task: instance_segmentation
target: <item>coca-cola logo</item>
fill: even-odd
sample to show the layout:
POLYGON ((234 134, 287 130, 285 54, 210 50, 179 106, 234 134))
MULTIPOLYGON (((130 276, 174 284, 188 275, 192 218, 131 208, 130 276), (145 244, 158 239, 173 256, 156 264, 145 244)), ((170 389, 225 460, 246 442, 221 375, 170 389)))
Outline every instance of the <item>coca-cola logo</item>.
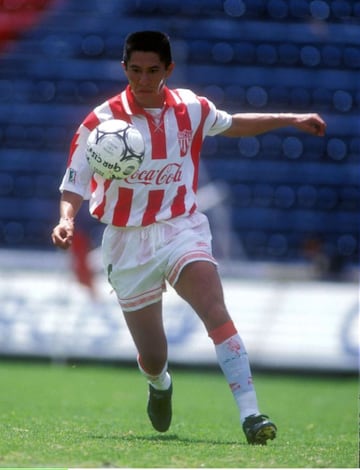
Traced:
POLYGON ((146 185, 166 185, 182 181, 182 165, 175 163, 170 163, 159 169, 143 169, 140 167, 134 174, 124 180, 129 184, 140 183, 146 185))

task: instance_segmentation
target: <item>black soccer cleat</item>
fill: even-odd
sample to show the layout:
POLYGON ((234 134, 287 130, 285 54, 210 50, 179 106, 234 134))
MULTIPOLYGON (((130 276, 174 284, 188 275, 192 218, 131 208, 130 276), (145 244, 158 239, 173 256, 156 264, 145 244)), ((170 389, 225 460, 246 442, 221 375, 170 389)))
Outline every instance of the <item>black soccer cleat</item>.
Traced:
POLYGON ((267 415, 249 415, 245 420, 243 424, 243 430, 247 439, 247 443, 254 445, 266 445, 268 440, 272 440, 276 437, 277 429, 274 423, 272 423, 267 415))
POLYGON ((157 431, 162 432, 166 432, 169 428, 171 423, 172 415, 172 405, 171 401, 172 395, 172 383, 168 390, 157 390, 150 385, 149 386, 149 394, 147 408, 147 412, 151 422, 153 426, 157 431))

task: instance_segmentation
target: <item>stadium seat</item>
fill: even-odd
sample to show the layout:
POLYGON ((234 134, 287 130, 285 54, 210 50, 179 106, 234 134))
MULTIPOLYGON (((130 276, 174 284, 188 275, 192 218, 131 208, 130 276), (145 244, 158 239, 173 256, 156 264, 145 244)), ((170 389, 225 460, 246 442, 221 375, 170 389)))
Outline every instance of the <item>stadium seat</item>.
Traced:
POLYGON ((234 85, 228 85, 230 86, 225 86, 223 87, 225 94, 225 100, 228 106, 234 106, 234 102, 238 108, 239 109, 243 109, 246 101, 246 91, 243 87, 234 85))
POLYGON ((360 157, 360 137, 355 137, 351 139, 349 145, 349 158, 350 160, 351 156, 354 156, 354 159, 358 161, 360 157))
POLYGON ((253 43, 247 42, 242 42, 238 43, 235 43, 234 48, 234 60, 242 64, 254 64, 256 61, 256 47, 253 43))
POLYGON ((304 45, 300 50, 300 58, 302 62, 305 66, 313 67, 319 65, 321 60, 321 56, 320 52, 318 48, 312 45, 304 45))
POLYGON ((215 85, 211 85, 204 88, 204 95, 206 96, 215 103, 219 106, 223 104, 225 100, 225 93, 222 87, 215 85))
POLYGON ((287 65, 294 65, 298 63, 300 56, 300 50, 298 46, 296 44, 292 43, 281 43, 278 47, 278 53, 279 63, 287 65))
POLYGON ((223 5, 225 13, 233 17, 241 17, 246 11, 246 6, 243 0, 225 0, 223 5))
POLYGON ((317 194, 317 206, 322 210, 331 210, 335 208, 337 206, 338 202, 338 197, 337 192, 334 188, 330 187, 322 187, 318 189, 317 194))
POLYGON ((56 85, 54 81, 48 80, 42 80, 38 82, 37 82, 34 88, 34 99, 39 102, 50 102, 54 100, 56 95, 56 85))
POLYGON ((205 158, 209 158, 212 156, 216 156, 219 146, 219 139, 215 138, 206 138, 204 142, 202 149, 202 154, 205 158))
POLYGON ((283 140, 282 147, 284 155, 290 159, 297 159, 301 157, 303 150, 303 144, 300 138, 290 136, 288 137, 287 137, 283 140))
POLYGON ((283 234, 279 233, 275 233, 271 235, 270 235, 267 242, 267 252, 271 257, 278 258, 285 257, 287 253, 288 249, 288 244, 287 237, 283 234))
POLYGON ((203 40, 195 40, 197 41, 192 41, 191 40, 189 49, 190 53, 189 59, 196 63, 198 62, 200 63, 207 62, 211 60, 212 48, 211 44, 209 41, 203 40))
POLYGON ((2 102, 6 102, 12 99, 14 90, 14 85, 11 80, 5 79, 1 79, 0 82, 0 103, 2 102))
POLYGON ((324 46, 321 51, 322 62, 323 62, 325 66, 332 67, 337 67, 341 65, 342 59, 342 53, 341 48, 337 45, 333 45, 329 44, 331 45, 324 45, 324 46))
POLYGON ((49 233, 49 224, 44 221, 34 221, 30 220, 23 225, 24 235, 27 244, 35 246, 44 248, 44 244, 48 247, 51 243, 49 233))
POLYGON ((339 111, 342 112, 346 112, 351 111, 353 104, 353 99, 350 93, 346 91, 342 90, 338 90, 334 93, 333 98, 333 100, 334 108, 339 111))
POLYGON ((289 0, 289 10, 291 14, 294 18, 300 19, 304 19, 309 17, 310 12, 309 11, 309 2, 305 0, 289 0))
POLYGON ((357 213, 360 209, 360 191, 359 187, 351 186, 347 187, 344 187, 340 188, 339 193, 341 204, 341 209, 346 210, 350 210, 357 211, 357 213))
POLYGON ((9 173, 0 173, 0 197, 7 196, 11 194, 13 190, 14 184, 14 180, 13 176, 9 173))
POLYGON ((104 46, 104 41, 102 37, 100 35, 90 34, 92 35, 88 35, 83 38, 81 46, 82 50, 86 56, 93 57, 97 57, 103 54, 105 45, 104 46))
POLYGON ((315 186, 311 185, 302 185, 297 188, 296 194, 297 198, 297 206, 300 208, 313 208, 315 207, 317 202, 318 192, 315 186))
POLYGON ((4 240, 6 245, 13 246, 17 246, 21 244, 24 240, 25 233, 23 224, 19 222, 15 221, 9 221, 3 225, 3 234, 4 240))
POLYGON ((333 16, 338 19, 343 19, 348 18, 351 16, 352 10, 350 2, 349 2, 345 0, 336 0, 331 2, 331 8, 333 16))
POLYGON ((260 143, 257 137, 247 137, 245 138, 239 139, 238 143, 238 147, 241 154, 242 155, 248 158, 252 158, 256 156, 258 153, 260 149, 260 143))
POLYGON ((345 47, 344 49, 343 58, 345 66, 350 67, 348 68, 359 69, 360 67, 360 48, 358 47, 345 47))
POLYGON ((247 255, 253 258, 264 258, 266 249, 267 240, 267 236, 265 231, 257 231, 256 230, 245 233, 242 239, 247 255))
POLYGON ((346 144, 342 139, 336 138, 330 138, 328 142, 327 147, 327 151, 330 158, 334 160, 343 160, 346 156, 347 152, 347 148, 346 144))
POLYGON ((271 87, 268 91, 269 102, 268 105, 272 107, 270 108, 274 110, 279 109, 283 110, 283 109, 288 107, 289 103, 289 92, 287 88, 283 86, 278 86, 276 87, 271 87))
POLYGON ((225 63, 231 62, 234 56, 234 53, 233 48, 231 44, 227 42, 217 42, 212 48, 212 57, 216 62, 225 63))
POLYGON ((58 188, 60 184, 60 178, 56 175, 57 176, 52 175, 42 174, 35 177, 34 188, 34 196, 38 198, 46 198, 50 199, 57 200, 59 196, 59 190, 58 188))
POLYGON ((359 18, 360 18, 360 2, 357 1, 354 5, 353 3, 353 13, 354 17, 359 18))
POLYGON ((261 207, 268 207, 272 206, 274 198, 274 189, 272 185, 266 184, 256 184, 253 188, 253 196, 252 203, 254 206, 261 207))
POLYGON ((21 203, 22 201, 16 198, 14 198, 12 194, 9 196, 4 195, 6 196, 0 198, 0 220, 5 220, 10 219, 16 217, 18 218, 19 215, 21 215, 21 203))
POLYGON ((268 94, 266 90, 262 87, 258 86, 250 86, 246 92, 246 98, 248 103, 252 106, 256 108, 262 108, 266 106, 268 102, 268 94))
POLYGON ((304 109, 308 109, 311 102, 311 96, 310 91, 304 88, 300 87, 296 87, 289 91, 289 103, 294 111, 300 111, 304 109))
POLYGON ((276 63, 278 59, 278 55, 275 46, 274 46, 270 44, 261 44, 257 46, 256 50, 256 54, 257 62, 261 65, 272 65, 276 63))
POLYGON ((264 159, 277 159, 282 158, 282 140, 280 136, 276 134, 272 133, 268 133, 258 137, 261 143, 261 153, 264 159))
POLYGON ((283 0, 271 0, 268 2, 267 9, 270 17, 275 19, 276 20, 282 20, 286 18, 288 14, 288 3, 283 0))
POLYGON ((330 8, 327 2, 323 0, 315 0, 310 3, 310 12, 313 18, 317 20, 323 21, 327 19, 329 19, 328 18, 330 14, 330 8))
POLYGON ((261 0, 243 0, 246 5, 246 13, 248 17, 253 18, 259 18, 263 17, 266 12, 266 7, 263 1, 261 0))
POLYGON ((11 124, 4 129, 4 134, 3 136, 4 144, 9 147, 14 148, 18 147, 22 145, 25 145, 26 138, 25 137, 25 127, 21 125, 15 124, 11 124))
POLYGON ((34 193, 34 180, 32 176, 22 175, 24 176, 19 176, 15 179, 13 192, 15 197, 24 198, 29 198, 33 197, 34 193))
POLYGON ((249 185, 243 184, 237 184, 233 186, 234 203, 236 206, 245 207, 249 206, 252 202, 252 195, 251 188, 249 185))
POLYGON ((274 193, 274 203, 275 207, 278 207, 284 209, 288 209, 292 207, 295 203, 296 199, 295 193, 292 187, 286 185, 283 185, 276 187, 274 193))
POLYGON ((358 241, 354 236, 349 234, 339 236, 337 242, 337 249, 340 254, 344 256, 353 256, 356 252, 357 247, 358 245, 358 241))
POLYGON ((315 108, 316 106, 319 111, 321 110, 327 110, 331 107, 333 103, 332 102, 333 96, 330 90, 323 88, 314 88, 312 94, 312 98, 315 108))

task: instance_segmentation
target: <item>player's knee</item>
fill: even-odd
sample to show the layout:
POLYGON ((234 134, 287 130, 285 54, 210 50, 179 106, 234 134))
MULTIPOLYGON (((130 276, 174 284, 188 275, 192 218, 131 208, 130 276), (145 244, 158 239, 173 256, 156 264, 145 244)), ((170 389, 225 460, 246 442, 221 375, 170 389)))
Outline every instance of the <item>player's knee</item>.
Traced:
POLYGON ((203 311, 201 315, 199 315, 205 326, 207 331, 211 331, 216 328, 220 327, 231 319, 226 307, 223 302, 215 302, 210 305, 203 311))

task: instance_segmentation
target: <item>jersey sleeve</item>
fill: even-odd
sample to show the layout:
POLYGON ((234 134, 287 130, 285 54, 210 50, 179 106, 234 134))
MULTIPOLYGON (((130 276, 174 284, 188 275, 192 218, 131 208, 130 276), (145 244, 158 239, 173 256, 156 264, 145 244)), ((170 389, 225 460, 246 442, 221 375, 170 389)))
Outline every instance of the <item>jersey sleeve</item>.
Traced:
POLYGON ((228 113, 225 111, 216 109, 216 113, 215 120, 213 124, 206 134, 209 136, 214 136, 223 132, 229 128, 231 126, 232 122, 232 116, 228 113))
POLYGON ((88 137, 91 131, 91 126, 90 128, 83 123, 82 123, 75 134, 71 143, 69 157, 66 170, 59 189, 62 192, 66 190, 80 195, 85 199, 89 199, 91 194, 90 188, 90 184, 93 173, 86 159, 86 145, 88 137))

